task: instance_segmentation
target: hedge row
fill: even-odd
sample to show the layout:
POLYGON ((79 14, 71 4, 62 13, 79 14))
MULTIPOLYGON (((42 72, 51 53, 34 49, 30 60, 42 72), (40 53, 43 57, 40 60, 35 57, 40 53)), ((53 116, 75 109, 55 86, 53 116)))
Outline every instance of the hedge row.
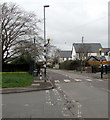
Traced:
POLYGON ((65 61, 61 63, 60 64, 59 68, 61 69, 72 70, 77 70, 81 65, 81 61, 79 60, 67 60, 69 61, 65 61))

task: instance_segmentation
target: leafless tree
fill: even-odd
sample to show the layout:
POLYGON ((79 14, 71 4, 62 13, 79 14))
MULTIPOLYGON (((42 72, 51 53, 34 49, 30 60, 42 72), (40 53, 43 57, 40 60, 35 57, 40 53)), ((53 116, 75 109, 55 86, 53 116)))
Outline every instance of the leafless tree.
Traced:
POLYGON ((51 58, 53 62, 53 64, 59 64, 60 62, 60 48, 59 50, 56 46, 52 46, 51 53, 51 58))
POLYGON ((14 50, 17 54, 15 55, 19 56, 23 56, 23 57, 28 59, 32 59, 36 61, 38 61, 39 58, 40 60, 40 55, 43 55, 43 48, 41 43, 37 41, 37 43, 35 40, 35 44, 33 41, 24 40, 21 40, 21 42, 20 40, 14 49, 14 50))
MULTIPOLYGON (((40 21, 36 16, 35 14, 31 12, 31 13, 24 11, 26 10, 21 10, 17 5, 10 3, 2 3, 4 4, 0 4, 0 19, 0 43, 2 46, 2 63, 6 63, 12 60, 19 56, 18 55, 22 54, 20 53, 21 51, 19 50, 23 50, 22 46, 21 49, 19 48, 21 44, 24 48, 25 46, 25 50, 29 50, 29 52, 33 49, 30 47, 35 47, 32 44, 33 38, 34 36, 37 36, 38 39, 39 31, 40 30, 38 26, 38 25, 40 21)), ((38 43, 37 46, 38 48, 38 43)), ((31 54, 32 56, 32 53, 31 54)))
POLYGON ((88 55, 89 52, 91 48, 86 45, 83 43, 80 45, 80 47, 78 51, 79 55, 79 59, 81 62, 81 74, 83 69, 85 70, 85 60, 87 59, 88 55))

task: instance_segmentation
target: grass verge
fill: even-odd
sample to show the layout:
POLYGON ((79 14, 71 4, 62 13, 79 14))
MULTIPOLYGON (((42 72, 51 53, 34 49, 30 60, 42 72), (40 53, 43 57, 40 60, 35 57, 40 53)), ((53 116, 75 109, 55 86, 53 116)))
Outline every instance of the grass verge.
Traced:
MULTIPOLYGON (((19 87, 23 87, 30 86, 31 85, 33 80, 33 76, 27 73, 16 73, 18 72, 14 73, 15 72, 11 73, 5 72, 7 73, 0 73, 0 76, 2 76, 0 79, 2 78, 2 88, 8 88, 19 87)), ((0 86, 1 88, 1 84, 0 86)))

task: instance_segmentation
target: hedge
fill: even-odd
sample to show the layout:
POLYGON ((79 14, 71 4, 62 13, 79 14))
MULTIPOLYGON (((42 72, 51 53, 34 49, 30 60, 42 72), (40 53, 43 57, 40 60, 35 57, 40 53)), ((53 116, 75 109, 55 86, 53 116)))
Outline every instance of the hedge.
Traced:
POLYGON ((69 61, 65 61, 61 63, 60 64, 59 68, 61 69, 72 70, 77 70, 81 65, 81 61, 79 60, 67 60, 69 61))

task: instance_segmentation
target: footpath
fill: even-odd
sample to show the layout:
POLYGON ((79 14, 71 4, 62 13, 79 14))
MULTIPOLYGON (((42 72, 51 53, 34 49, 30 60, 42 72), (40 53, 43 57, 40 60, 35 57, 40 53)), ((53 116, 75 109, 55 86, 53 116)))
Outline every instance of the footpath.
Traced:
POLYGON ((110 72, 106 73, 108 74, 103 73, 103 78, 101 78, 101 72, 93 73, 89 73, 85 71, 84 70, 81 74, 80 70, 79 72, 77 71, 69 71, 72 73, 84 76, 93 78, 97 79, 108 80, 110 79, 110 72))
POLYGON ((51 82, 48 78, 45 78, 45 80, 42 76, 42 80, 40 77, 41 76, 37 77, 34 77, 33 84, 32 82, 31 86, 25 87, 20 87, 10 88, 6 88, 0 89, 0 93, 3 94, 17 93, 28 92, 36 91, 45 90, 53 89, 53 86, 51 82))

